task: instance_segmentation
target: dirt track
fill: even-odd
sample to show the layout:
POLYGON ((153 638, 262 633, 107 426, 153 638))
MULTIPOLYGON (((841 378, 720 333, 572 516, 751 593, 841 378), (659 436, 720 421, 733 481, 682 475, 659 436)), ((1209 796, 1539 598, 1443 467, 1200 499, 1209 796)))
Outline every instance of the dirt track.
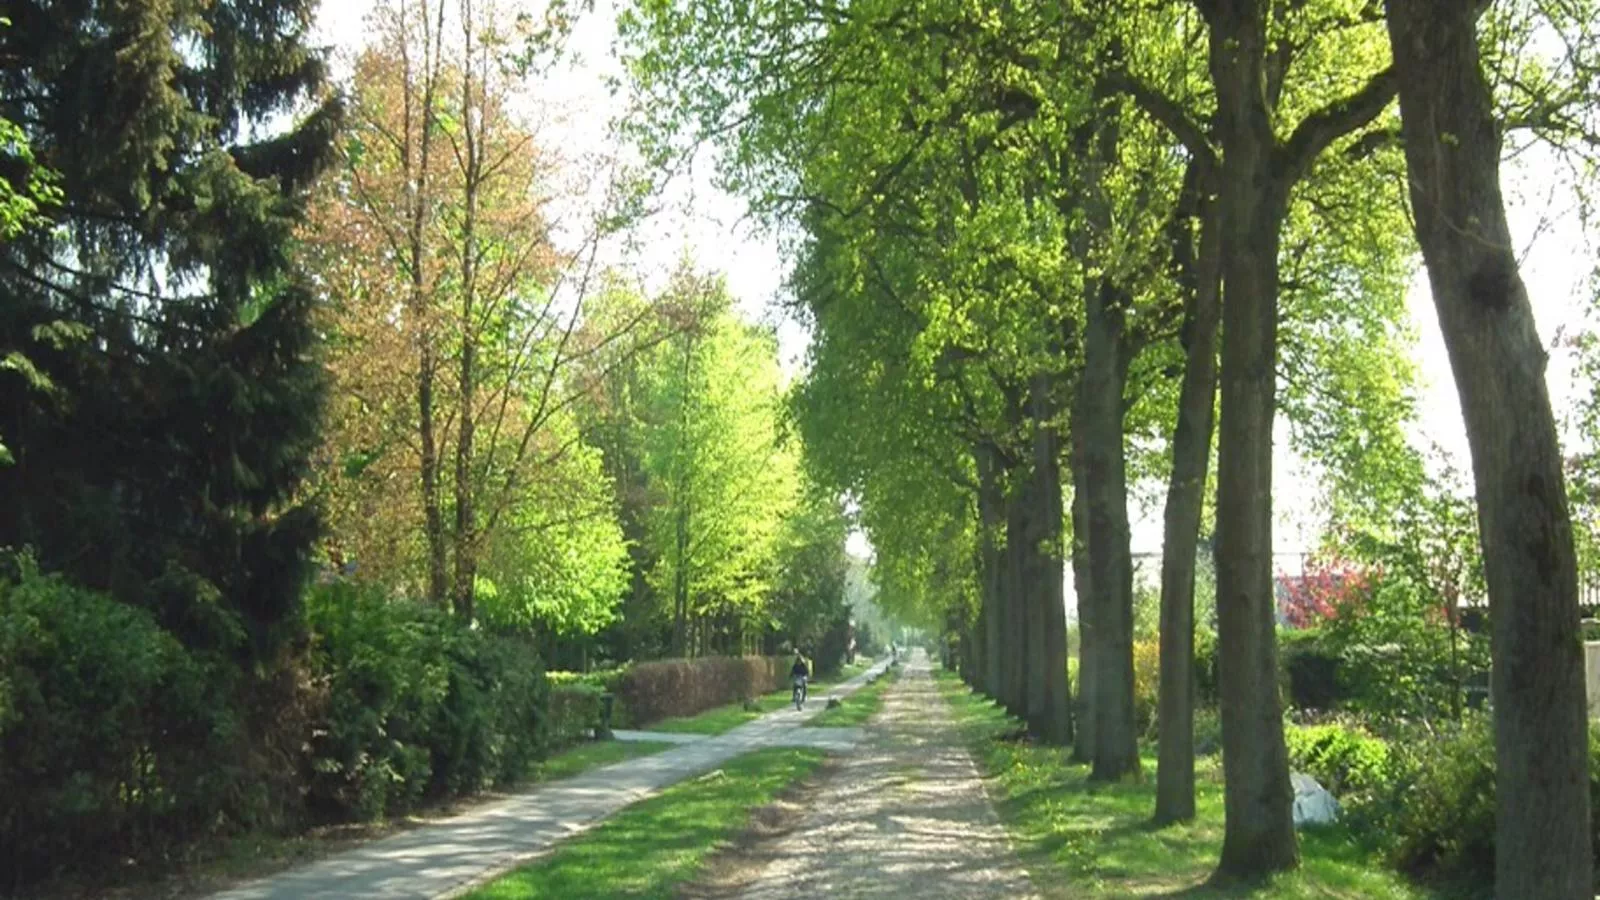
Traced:
POLYGON ((814 900, 819 897, 859 900, 882 897, 1021 898, 1037 896, 1013 851, 986 795, 977 770, 950 721, 950 711, 930 676, 927 658, 919 652, 885 696, 884 707, 868 727, 868 739, 852 753, 828 768, 824 777, 758 813, 752 829, 737 846, 719 855, 708 874, 684 893, 695 900, 814 900))

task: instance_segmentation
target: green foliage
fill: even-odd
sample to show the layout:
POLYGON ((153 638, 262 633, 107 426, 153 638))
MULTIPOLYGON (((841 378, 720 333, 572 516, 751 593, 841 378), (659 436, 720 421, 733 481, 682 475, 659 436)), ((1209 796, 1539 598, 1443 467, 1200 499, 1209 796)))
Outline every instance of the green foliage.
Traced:
POLYGON ((1312 726, 1285 726, 1285 736, 1291 768, 1309 774, 1343 802, 1348 803, 1352 794, 1371 791, 1383 784, 1389 755, 1388 744, 1353 721, 1348 723, 1336 721, 1312 726))
POLYGON ((241 723, 227 691, 231 679, 215 660, 207 664, 191 655, 145 611, 122 604, 101 593, 72 586, 59 576, 40 575, 28 557, 18 557, 15 577, 0 578, 0 794, 7 798, 0 811, 0 864, 10 880, 25 881, 64 867, 84 867, 167 850, 207 834, 231 817, 255 812, 235 751, 241 723))
POLYGON ((1356 607, 1333 618, 1324 627, 1325 646, 1339 657, 1341 689, 1349 708, 1381 717, 1416 718, 1453 717, 1464 703, 1463 686, 1478 673, 1487 672, 1489 660, 1488 635, 1461 627, 1469 604, 1486 598, 1474 503, 1459 474, 1439 460, 1433 464, 1438 471, 1412 486, 1391 525, 1381 529, 1352 529, 1339 536, 1348 551, 1373 568, 1372 592, 1356 607))
POLYGON ((326 680, 328 694, 323 722, 313 735, 307 801, 314 813, 326 819, 375 819, 405 811, 427 797, 466 793, 520 777, 541 750, 541 740, 562 736, 544 734, 537 728, 547 689, 537 656, 524 643, 473 631, 439 608, 390 600, 369 589, 338 583, 313 590, 307 602, 307 619, 315 634, 314 667, 326 680))
POLYGON ((779 570, 770 604, 770 616, 789 646, 816 654, 820 675, 834 671, 843 664, 846 647, 840 637, 846 637, 851 613, 845 594, 849 562, 845 550, 848 524, 839 502, 809 484, 799 503, 784 521, 779 551, 779 570))
POLYGON ((1472 715, 1461 726, 1449 726, 1433 734, 1414 733, 1392 743, 1383 780, 1367 805, 1354 807, 1350 813, 1370 833, 1382 840, 1394 864, 1409 872, 1454 883, 1488 885, 1493 884, 1495 781, 1492 730, 1487 718, 1472 715))
POLYGON ((1160 647, 1158 638, 1135 639, 1133 646, 1135 720, 1136 732, 1145 735, 1154 735, 1156 727, 1160 673, 1159 651, 1160 647))
POLYGON ((888 648, 885 636, 880 635, 879 631, 869 621, 858 621, 856 629, 856 651, 859 656, 869 658, 876 658, 888 654, 888 648))
POLYGON ((320 393, 309 288, 288 263, 303 190, 327 163, 341 108, 331 101, 273 130, 256 127, 303 109, 321 85, 325 67, 309 42, 309 0, 81 4, 13 18, 0 32, 0 119, 8 120, 4 154, 19 161, 29 145, 57 176, 56 193, 32 211, 49 223, 0 240, 0 360, 28 360, 32 381, 47 380, 52 390, 15 392, 15 364, 0 377, 0 428, 15 464, 0 468, 0 545, 34 547, 43 567, 147 609, 187 647, 267 663, 296 635, 295 610, 317 521, 297 495, 316 440, 320 393))
MULTIPOLYGON (((1395 867, 1456 897, 1488 897, 1493 883, 1495 822, 1495 754, 1491 721, 1485 714, 1469 713, 1458 723, 1401 725, 1381 739, 1354 718, 1310 726, 1287 726, 1285 732, 1292 767, 1311 773, 1340 798, 1344 819, 1365 843, 1382 852, 1395 867)), ((1588 788, 1592 798, 1600 799, 1600 728, 1591 727, 1588 788)), ((1595 848, 1600 849, 1600 826, 1593 831, 1595 848)))
POLYGON ((1300 710, 1334 710, 1346 699, 1345 685, 1341 683, 1341 656, 1329 647, 1323 631, 1316 629, 1280 630, 1277 635, 1281 685, 1286 702, 1290 707, 1300 710))
POLYGON ((1217 635, 1213 630, 1197 628, 1195 634, 1195 659, 1194 670, 1197 703, 1202 707, 1216 709, 1220 700, 1217 635))

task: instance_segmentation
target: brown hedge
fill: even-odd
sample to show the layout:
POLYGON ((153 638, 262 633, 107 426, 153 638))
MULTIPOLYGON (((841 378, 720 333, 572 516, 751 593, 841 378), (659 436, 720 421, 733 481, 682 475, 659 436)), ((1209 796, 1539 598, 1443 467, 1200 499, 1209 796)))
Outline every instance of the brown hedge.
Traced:
POLYGON ((618 678, 614 687, 622 713, 629 725, 642 726, 665 718, 693 715, 714 707, 753 698, 777 689, 787 668, 787 657, 746 656, 742 657, 706 657, 694 659, 669 659, 634 664, 618 678))

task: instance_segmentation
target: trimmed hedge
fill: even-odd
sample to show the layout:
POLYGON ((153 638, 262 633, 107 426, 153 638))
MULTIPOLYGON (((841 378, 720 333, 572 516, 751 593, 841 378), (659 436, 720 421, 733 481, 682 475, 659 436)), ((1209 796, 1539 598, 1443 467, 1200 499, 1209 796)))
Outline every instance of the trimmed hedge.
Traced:
POLYGON ((613 689, 620 705, 619 718, 636 727, 667 718, 693 715, 714 707, 754 698, 779 688, 789 665, 786 657, 745 656, 661 660, 634 664, 615 678, 613 689))
POLYGON ((588 731, 599 724, 602 714, 602 696, 605 692, 604 688, 591 684, 578 682, 553 685, 550 690, 546 712, 541 733, 548 746, 552 749, 576 743, 588 737, 588 731))

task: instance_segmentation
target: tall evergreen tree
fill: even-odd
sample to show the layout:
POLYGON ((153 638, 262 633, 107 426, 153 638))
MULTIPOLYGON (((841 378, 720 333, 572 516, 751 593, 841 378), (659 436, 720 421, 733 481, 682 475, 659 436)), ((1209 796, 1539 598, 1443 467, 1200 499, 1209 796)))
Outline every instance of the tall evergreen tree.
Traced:
POLYGON ((314 512, 294 500, 316 438, 320 390, 310 320, 311 294, 290 265, 288 251, 306 187, 327 159, 341 106, 319 96, 325 64, 307 42, 312 0, 128 0, 114 4, 25 0, 7 5, 12 27, 0 29, 0 115, 20 125, 40 163, 59 173, 59 195, 40 210, 52 227, 30 230, 0 247, 0 356, 26 356, 53 388, 47 392, 14 390, 14 374, 0 371, 0 426, 15 460, 0 472, 0 545, 32 546, 44 566, 148 608, 192 647, 260 659, 287 633, 316 521, 314 512), (291 128, 277 124, 305 112, 291 128))

